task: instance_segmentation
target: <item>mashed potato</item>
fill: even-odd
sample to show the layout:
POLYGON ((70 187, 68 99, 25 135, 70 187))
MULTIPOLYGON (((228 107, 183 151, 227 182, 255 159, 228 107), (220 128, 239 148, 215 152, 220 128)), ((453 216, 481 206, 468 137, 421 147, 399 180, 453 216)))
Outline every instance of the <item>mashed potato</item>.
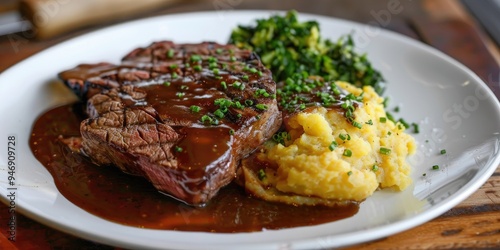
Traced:
POLYGON ((273 143, 267 145, 265 150, 257 156, 259 161, 268 162, 267 167, 260 169, 260 178, 252 183, 248 181, 247 189, 254 193, 262 193, 266 190, 273 190, 273 196, 277 193, 292 194, 297 196, 340 201, 361 201, 372 195, 377 188, 393 188, 397 190, 404 190, 412 181, 410 175, 411 168, 406 161, 407 156, 415 152, 416 146, 414 138, 404 132, 405 128, 402 124, 391 122, 386 116, 383 105, 383 98, 379 97, 371 87, 358 88, 344 82, 337 82, 337 86, 356 96, 363 94, 362 104, 357 107, 354 112, 355 121, 361 124, 361 128, 353 126, 339 110, 320 107, 310 108, 295 114, 285 121, 290 140, 285 141, 285 145, 273 143), (264 189, 258 190, 257 183, 264 189))

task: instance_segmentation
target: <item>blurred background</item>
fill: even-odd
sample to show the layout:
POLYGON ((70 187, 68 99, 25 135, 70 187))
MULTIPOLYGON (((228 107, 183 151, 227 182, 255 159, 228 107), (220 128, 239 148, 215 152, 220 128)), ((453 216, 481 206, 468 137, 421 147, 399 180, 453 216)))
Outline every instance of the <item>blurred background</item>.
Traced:
POLYGON ((288 10, 293 9, 302 12, 324 15, 382 27, 405 35, 424 42, 439 49, 463 63, 474 71, 486 81, 493 76, 500 78, 494 69, 480 69, 474 65, 477 61, 490 62, 497 66, 500 61, 499 45, 500 41, 500 0, 442 0, 438 1, 428 0, 313 0, 309 1, 299 0, 145 0, 138 1, 129 0, 0 0, 0 71, 47 47, 81 34, 114 24, 141 18, 168 14, 198 11, 219 11, 224 12, 242 9, 288 10), (395 16, 390 13, 391 8, 402 9, 395 16), (469 55, 476 55, 472 59, 469 55))
MULTIPOLYGON (((455 58, 473 71, 486 82, 499 98, 500 96, 500 51, 500 0, 332 0, 154 0, 0 0, 0 73, 9 67, 38 52, 66 40, 104 27, 123 22, 153 16, 199 11, 225 12, 244 9, 263 10, 287 10, 294 9, 299 12, 323 15, 381 27, 407 36, 427 44, 455 58), (398 10, 397 14, 391 15, 391 10, 398 10)), ((467 248, 476 249, 482 247, 492 249, 499 245, 500 201, 500 172, 498 169, 491 179, 477 192, 464 202, 435 220, 405 232, 374 242, 354 247, 358 249, 385 248, 411 248, 415 244, 425 242, 429 248, 467 248), (487 234, 462 233, 453 229, 461 228, 466 232, 477 229, 478 225, 498 228, 487 234), (442 231, 452 226, 451 231, 442 231)), ((30 241, 9 242, 2 233, 7 232, 5 218, 7 206, 0 204, 0 249, 114 249, 87 241, 57 231, 22 216, 18 220, 18 235, 30 241)))

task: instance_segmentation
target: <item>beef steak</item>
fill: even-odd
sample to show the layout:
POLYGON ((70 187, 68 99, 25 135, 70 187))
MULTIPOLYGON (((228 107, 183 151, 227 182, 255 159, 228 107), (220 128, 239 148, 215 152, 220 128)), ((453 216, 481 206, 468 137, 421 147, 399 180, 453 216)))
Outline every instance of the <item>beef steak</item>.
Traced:
POLYGON ((155 43, 145 48, 138 48, 124 57, 120 65, 105 63, 80 65, 73 69, 60 73, 60 77, 86 104, 88 118, 81 123, 82 152, 98 165, 113 165, 128 173, 145 177, 160 191, 191 205, 203 205, 215 195, 219 189, 233 180, 240 160, 249 154, 276 132, 282 123, 275 96, 276 85, 271 76, 271 72, 263 66, 258 57, 252 52, 238 49, 234 46, 207 42, 199 44, 177 44, 165 41, 155 43))

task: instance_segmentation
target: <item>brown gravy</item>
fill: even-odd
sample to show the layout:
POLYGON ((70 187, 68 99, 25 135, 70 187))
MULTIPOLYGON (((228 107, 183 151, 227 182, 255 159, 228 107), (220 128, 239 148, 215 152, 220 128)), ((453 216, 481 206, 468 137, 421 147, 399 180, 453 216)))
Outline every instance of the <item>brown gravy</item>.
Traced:
POLYGON ((260 231, 266 229, 278 229, 321 224, 338 220, 352 216, 358 211, 358 206, 353 204, 343 207, 332 208, 322 207, 292 206, 267 202, 250 197, 243 189, 235 184, 231 184, 220 191, 218 195, 204 207, 200 208, 191 207, 160 193, 149 183, 144 179, 122 173, 117 168, 98 166, 91 163, 88 159, 77 153, 72 152, 57 138, 61 135, 65 138, 75 136, 80 136, 79 127, 84 115, 80 112, 81 106, 77 103, 54 108, 41 115, 34 124, 30 141, 30 146, 35 156, 47 169, 51 174, 58 189, 66 198, 79 207, 97 216, 117 223, 144 228, 187 231, 222 232, 241 232, 260 231))

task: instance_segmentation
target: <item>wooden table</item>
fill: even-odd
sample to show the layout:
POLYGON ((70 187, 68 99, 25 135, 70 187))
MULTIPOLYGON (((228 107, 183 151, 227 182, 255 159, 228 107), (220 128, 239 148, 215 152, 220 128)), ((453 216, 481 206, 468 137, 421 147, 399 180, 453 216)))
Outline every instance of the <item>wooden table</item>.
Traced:
MULTIPOLYGON (((147 16, 204 10, 230 11, 234 9, 277 9, 282 10, 295 9, 301 12, 318 14, 378 25, 384 28, 398 32, 424 42, 438 49, 460 61, 481 77, 500 98, 500 77, 498 45, 494 44, 480 26, 459 1, 446 0, 438 1, 425 0, 419 1, 403 0, 351 1, 311 0, 307 1, 227 0, 218 0, 204 1, 200 0, 173 4, 160 10, 147 14, 147 16), (388 18, 380 15, 395 3, 401 4, 402 11, 388 18)), ((443 249, 460 248, 500 248, 500 168, 498 168, 491 178, 476 192, 466 200, 436 219, 410 230, 375 241, 351 247, 350 249, 408 249, 439 248, 443 249)), ((101 245, 59 232, 22 216, 18 219, 17 242, 9 242, 6 237, 6 221, 7 207, 0 204, 0 249, 46 249, 59 248, 114 249, 113 247, 101 245)), ((18 39, 13 40, 11 36, 0 37, 0 72, 35 53, 60 42, 110 24, 110 23, 95 27, 88 27, 59 37, 41 41, 34 41, 21 34, 16 34, 18 39)))

